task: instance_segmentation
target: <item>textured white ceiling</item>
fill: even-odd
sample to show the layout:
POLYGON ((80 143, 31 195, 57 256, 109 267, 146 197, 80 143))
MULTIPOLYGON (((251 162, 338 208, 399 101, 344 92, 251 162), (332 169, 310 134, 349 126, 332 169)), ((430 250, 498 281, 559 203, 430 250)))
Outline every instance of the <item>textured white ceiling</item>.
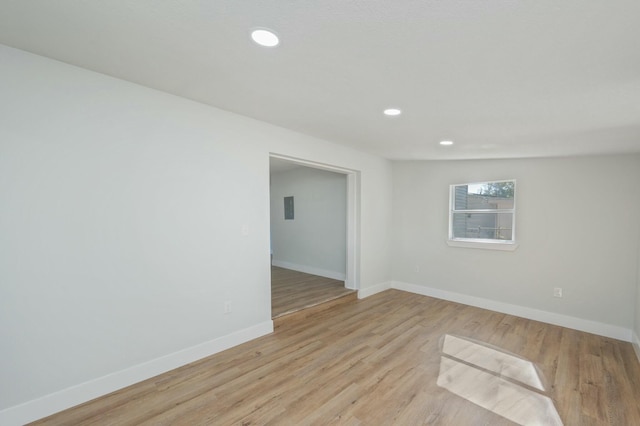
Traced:
POLYGON ((539 0, 535 1, 495 0, 210 0, 108 0, 3 0, 0 4, 0 43, 83 67, 393 159, 496 158, 640 152, 640 0, 539 0), (249 38, 251 28, 268 27, 280 34, 281 46, 269 49, 258 47, 249 38), (382 116, 382 109, 392 106, 403 109, 403 115, 394 118, 382 116), (455 140, 455 146, 445 148, 436 144, 443 139, 455 140))

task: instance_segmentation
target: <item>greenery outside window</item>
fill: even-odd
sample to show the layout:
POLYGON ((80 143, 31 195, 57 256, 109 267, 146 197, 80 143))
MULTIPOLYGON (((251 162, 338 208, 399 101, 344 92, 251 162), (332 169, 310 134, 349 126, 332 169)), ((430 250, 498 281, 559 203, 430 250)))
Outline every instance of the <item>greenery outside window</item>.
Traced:
POLYGON ((450 245, 458 245, 454 242, 471 243, 476 245, 462 245, 468 247, 505 249, 510 250, 515 249, 515 200, 516 184, 515 180, 497 181, 451 185, 450 196, 449 237, 450 245), (505 246, 514 246, 511 249, 505 246))

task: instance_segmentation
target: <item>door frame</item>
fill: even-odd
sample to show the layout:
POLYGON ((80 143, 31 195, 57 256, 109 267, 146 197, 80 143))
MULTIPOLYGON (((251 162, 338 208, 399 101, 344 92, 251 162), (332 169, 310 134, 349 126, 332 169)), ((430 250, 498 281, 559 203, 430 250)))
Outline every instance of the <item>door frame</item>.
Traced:
POLYGON ((346 235, 346 255, 345 288, 356 290, 360 288, 360 222, 360 172, 355 170, 298 158, 274 153, 269 153, 269 159, 274 158, 286 161, 303 166, 329 171, 346 175, 347 187, 346 235))

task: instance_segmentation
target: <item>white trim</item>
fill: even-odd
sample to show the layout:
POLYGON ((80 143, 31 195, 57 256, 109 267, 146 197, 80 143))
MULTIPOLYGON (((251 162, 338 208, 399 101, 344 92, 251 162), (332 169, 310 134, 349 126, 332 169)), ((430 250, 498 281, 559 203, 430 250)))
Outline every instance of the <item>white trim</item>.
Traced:
POLYGON ((378 293, 392 288, 392 282, 384 282, 379 284, 372 286, 360 289, 358 292, 358 299, 363 299, 378 293))
POLYGON ((332 271, 314 267, 305 265, 301 265, 293 263, 278 260, 274 259, 272 263, 274 267, 275 266, 287 269, 305 273, 338 280, 345 281, 346 277, 345 273, 336 271, 332 271))
POLYGON ((425 286, 400 282, 392 282, 392 288, 409 292, 464 304, 530 319, 577 330, 630 342, 632 337, 632 330, 627 328, 594 321, 516 305, 448 291, 425 286))
POLYGON ((269 320, 231 334, 178 351, 84 383, 0 411, 0 424, 8 426, 15 425, 22 425, 39 419, 107 394, 198 360, 254 339, 273 332, 273 321, 269 320))
POLYGON ((307 167, 330 171, 343 174, 349 174, 357 172, 353 169, 349 169, 337 166, 330 165, 325 163, 320 163, 295 157, 288 156, 275 153, 270 153, 268 157, 287 161, 307 167))
POLYGON ((359 173, 347 173, 347 219, 346 223, 347 227, 346 246, 346 270, 345 287, 354 290, 358 289, 359 285, 359 264, 358 237, 359 233, 358 229, 359 211, 358 213, 359 173))
POLYGON ((505 251, 514 251, 518 248, 518 244, 514 242, 489 242, 469 241, 451 240, 447 240, 447 244, 450 246, 455 247, 471 248, 482 249, 498 250, 505 251))
POLYGON ((633 348, 640 364, 640 339, 637 333, 634 331, 632 334, 632 344, 633 348))

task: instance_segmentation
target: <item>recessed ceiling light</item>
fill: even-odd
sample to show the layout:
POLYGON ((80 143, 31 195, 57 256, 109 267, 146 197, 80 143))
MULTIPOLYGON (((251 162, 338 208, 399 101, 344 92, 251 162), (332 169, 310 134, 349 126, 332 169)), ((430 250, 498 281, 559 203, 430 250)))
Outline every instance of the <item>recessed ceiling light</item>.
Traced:
POLYGON ((397 116, 401 114, 403 112, 399 109, 393 108, 389 108, 384 110, 384 114, 388 116, 397 116))
POLYGON ((444 140, 438 143, 441 145, 446 146, 448 146, 453 145, 453 141, 448 140, 444 140))
POLYGON ((279 45, 279 39, 277 35, 273 32, 269 30, 265 29, 257 29, 252 31, 251 36, 254 42, 262 46, 267 47, 273 47, 279 45))

